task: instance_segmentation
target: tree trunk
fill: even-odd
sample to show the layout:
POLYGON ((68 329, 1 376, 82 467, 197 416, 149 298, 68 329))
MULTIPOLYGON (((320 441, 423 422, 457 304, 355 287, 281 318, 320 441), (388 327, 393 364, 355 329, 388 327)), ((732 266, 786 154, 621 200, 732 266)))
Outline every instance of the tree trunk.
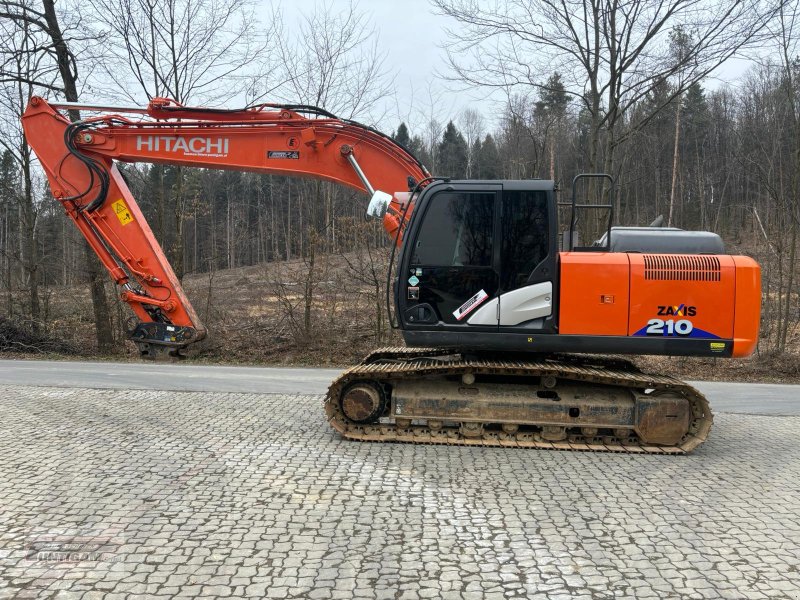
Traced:
MULTIPOLYGON (((84 239, 87 274, 89 274, 97 344, 100 352, 106 352, 113 348, 113 339, 110 313, 105 294, 104 281, 99 275, 100 269, 97 258, 84 239)), ((64 86, 64 92, 67 101, 78 102, 77 86, 77 72, 72 70, 74 63, 62 35, 54 6, 56 0, 42 0, 46 20, 56 56, 59 70, 64 86)), ((69 117, 74 122, 80 120, 80 113, 75 110, 69 110, 69 117)))
POLYGON ((226 186, 225 194, 226 200, 226 264, 228 269, 232 269, 234 265, 233 264, 232 238, 231 198, 230 186, 226 186))
POLYGON ((24 158, 23 163, 24 184, 23 201, 23 220, 21 224, 23 247, 22 262, 27 282, 29 297, 29 311, 31 322, 31 330, 38 331, 40 324, 40 303, 38 287, 38 246, 36 236, 36 215, 33 201, 32 184, 30 173, 29 153, 26 148, 23 154, 24 158))
POLYGON ((675 198, 676 194, 679 154, 680 124, 682 102, 681 101, 682 96, 678 96, 677 102, 674 137, 673 162, 672 169, 671 186, 667 226, 671 227, 673 222, 675 198))
POLYGON ((83 241, 86 271, 89 278, 98 349, 100 353, 110 353, 114 347, 114 343, 110 312, 105 292, 105 277, 102 272, 102 268, 96 255, 87 242, 83 241))
POLYGON ((175 227, 175 238, 171 260, 172 267, 179 281, 181 281, 185 272, 184 259, 184 242, 183 238, 184 228, 184 212, 183 171, 182 167, 176 167, 175 171, 176 175, 174 205, 175 227))
MULTIPOLYGON (((784 28, 784 32, 782 59, 784 64, 786 97, 793 140, 793 167, 790 179, 789 212, 791 227, 791 233, 789 255, 789 263, 786 268, 788 281, 786 286, 785 303, 783 310, 783 326, 779 333, 779 352, 785 352, 786 348, 794 290, 794 281, 796 257, 798 220, 800 220, 800 206, 798 198, 800 191, 800 117, 797 112, 797 99, 795 87, 795 62, 789 54, 789 36, 784 28)), ((784 16, 782 12, 780 23, 784 24, 784 16)))
POLYGON ((304 317, 303 324, 305 340, 310 342, 312 331, 312 311, 314 296, 315 279, 316 241, 316 234, 312 233, 309 248, 309 257, 307 265, 307 271, 304 294, 304 317))
POLYGON ((156 170, 157 178, 157 182, 155 186, 156 198, 156 216, 157 234, 158 240, 162 247, 166 247, 166 233, 165 216, 166 212, 165 203, 164 178, 164 169, 162 165, 153 165, 152 168, 156 170))

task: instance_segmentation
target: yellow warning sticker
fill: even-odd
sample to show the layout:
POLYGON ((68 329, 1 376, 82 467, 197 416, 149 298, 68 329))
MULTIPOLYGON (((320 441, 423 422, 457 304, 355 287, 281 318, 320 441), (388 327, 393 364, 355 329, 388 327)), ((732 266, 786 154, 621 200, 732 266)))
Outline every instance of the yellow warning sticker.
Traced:
POLYGON ((123 199, 119 199, 112 204, 112 207, 119 220, 122 225, 126 225, 134 221, 134 219, 129 209, 123 199))
POLYGON ((710 342, 710 347, 712 351, 723 350, 725 349, 725 343, 723 342, 710 342))

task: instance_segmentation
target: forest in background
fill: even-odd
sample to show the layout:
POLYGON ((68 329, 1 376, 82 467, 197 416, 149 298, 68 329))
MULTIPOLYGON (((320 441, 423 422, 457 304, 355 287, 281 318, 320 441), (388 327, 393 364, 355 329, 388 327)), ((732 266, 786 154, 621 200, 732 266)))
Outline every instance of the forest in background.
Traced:
MULTIPOLYGON (((800 206, 800 67, 796 5, 764 2, 769 27, 732 21, 717 48, 699 26, 665 17, 659 33, 627 27, 651 45, 647 62, 639 55, 577 70, 564 61, 550 61, 548 69, 519 84, 524 58, 484 52, 468 72, 462 64, 464 44, 479 44, 488 26, 485 15, 465 2, 436 0, 433 4, 460 25, 449 49, 453 85, 486 86, 503 74, 505 100, 444 114, 434 100, 409 123, 399 122, 388 133, 412 151, 436 176, 482 179, 555 179, 568 199, 573 176, 586 171, 609 171, 616 181, 613 193, 617 225, 646 225, 662 214, 672 226, 718 232, 729 252, 751 255, 763 266, 763 295, 760 357, 796 357, 800 343, 797 258, 800 206), (762 59, 731 86, 714 86, 713 67, 725 58, 723 47, 745 50, 755 41, 762 59), (575 78, 585 77, 586 85, 575 87, 575 78), (636 69, 651 68, 646 79, 636 69)), ((11 350, 92 354, 132 352, 124 340, 129 312, 86 251, 79 235, 51 195, 19 132, 18 118, 31 94, 68 98, 79 91, 84 71, 108 82, 126 75, 149 97, 166 94, 188 104, 226 99, 219 69, 236 76, 253 99, 264 93, 320 106, 347 118, 368 116, 390 92, 382 73, 374 32, 365 27, 364 13, 354 4, 346 14, 315 11, 304 21, 305 36, 281 36, 280 63, 269 71, 278 86, 267 91, 258 89, 259 73, 246 80, 239 74, 270 43, 240 23, 248 2, 205 0, 192 3, 198 13, 165 15, 196 34, 200 23, 213 23, 228 14, 233 50, 204 69, 186 66, 208 58, 191 53, 171 59, 159 41, 135 35, 159 20, 147 3, 129 0, 96 0, 97 11, 110 4, 142 19, 99 22, 93 29, 67 11, 57 14, 51 0, 36 2, 0 2, 0 22, 4 31, 0 184, 0 344, 11 350), (130 42, 124 49, 109 49, 102 30, 122 32, 130 42), (88 48, 107 57, 106 70, 88 63, 88 48), (149 48, 165 54, 157 60, 143 60, 149 48)), ((390 244, 379 223, 364 221, 365 196, 328 183, 270 175, 137 164, 120 166, 136 199, 212 335, 196 353, 209 358, 252 361, 292 359, 341 362, 399 338, 390 331, 384 300, 390 244)), ((503 35, 503 15, 493 14, 497 35, 503 35)), ((272 33, 280 29, 280 13, 271 13, 272 33)), ((188 2, 165 0, 164 5, 186 9, 188 2)), ((654 2, 641 1, 642 12, 656 10, 654 2)), ((530 48, 541 50, 543 41, 529 38, 530 48)), ((512 20, 515 2, 509 2, 505 18, 512 20)), ((592 49, 572 40, 578 54, 592 49)), ((607 14, 593 25, 607 27, 607 14)), ((548 7, 548 2, 526 2, 531 6, 548 7)))

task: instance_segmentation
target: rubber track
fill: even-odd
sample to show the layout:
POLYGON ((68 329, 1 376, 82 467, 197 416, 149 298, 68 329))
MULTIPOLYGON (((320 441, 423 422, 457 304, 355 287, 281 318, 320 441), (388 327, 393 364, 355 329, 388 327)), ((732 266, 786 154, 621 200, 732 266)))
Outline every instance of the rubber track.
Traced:
POLYGON ((368 355, 362 363, 347 370, 331 384, 324 402, 327 417, 332 427, 347 439, 365 441, 508 447, 660 454, 687 454, 705 441, 711 428, 713 418, 708 402, 698 390, 673 377, 642 373, 626 360, 615 357, 568 355, 540 360, 525 361, 458 358, 461 354, 444 348, 382 348, 368 355), (693 418, 688 432, 679 444, 673 446, 649 445, 636 438, 623 439, 606 436, 592 438, 571 434, 563 442, 544 441, 536 432, 522 431, 512 434, 485 429, 480 437, 464 437, 457 428, 446 428, 436 432, 423 425, 400 428, 393 424, 358 425, 348 420, 340 410, 338 400, 345 387, 353 382, 367 380, 389 383, 400 379, 434 375, 458 375, 465 373, 516 376, 552 376, 558 379, 593 383, 598 386, 606 385, 639 389, 667 390, 681 394, 691 403, 693 418))

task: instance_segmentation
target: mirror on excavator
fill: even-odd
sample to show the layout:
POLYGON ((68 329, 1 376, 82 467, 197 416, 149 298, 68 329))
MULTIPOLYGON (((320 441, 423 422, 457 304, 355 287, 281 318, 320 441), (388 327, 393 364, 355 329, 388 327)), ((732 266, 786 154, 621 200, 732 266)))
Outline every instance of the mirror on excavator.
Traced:
POLYGON ((392 199, 392 195, 376 189, 371 198, 366 213, 367 217, 382 218, 386 212, 392 199))

